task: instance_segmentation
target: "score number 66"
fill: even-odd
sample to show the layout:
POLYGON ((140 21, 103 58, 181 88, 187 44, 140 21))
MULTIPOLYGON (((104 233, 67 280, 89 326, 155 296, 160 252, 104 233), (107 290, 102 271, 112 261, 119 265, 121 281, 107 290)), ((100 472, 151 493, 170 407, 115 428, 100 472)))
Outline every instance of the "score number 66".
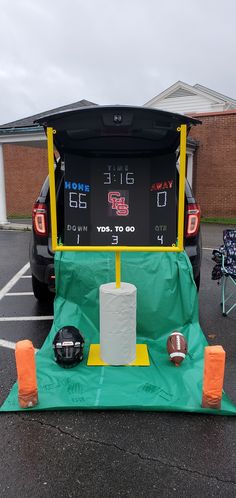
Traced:
POLYGON ((70 192, 69 195, 69 207, 74 208, 86 209, 87 207, 87 201, 83 198, 86 198, 86 194, 73 192, 70 192), (73 196, 76 196, 76 198, 71 197, 73 196))

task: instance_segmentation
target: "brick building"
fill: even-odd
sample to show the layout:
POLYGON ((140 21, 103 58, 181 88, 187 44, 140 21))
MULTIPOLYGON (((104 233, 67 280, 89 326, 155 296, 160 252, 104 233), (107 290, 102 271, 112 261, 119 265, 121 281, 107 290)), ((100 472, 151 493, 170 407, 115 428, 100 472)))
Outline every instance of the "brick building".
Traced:
POLYGON ((188 163, 188 178, 192 186, 195 195, 200 204, 202 216, 207 217, 236 217, 236 100, 197 84, 193 86, 179 81, 145 104, 145 106, 190 115, 201 120, 203 124, 192 128, 190 136, 193 140, 192 150, 187 149, 188 163))
POLYGON ((45 141, 43 141, 44 146, 40 148, 37 144, 30 146, 28 145, 4 144, 3 149, 5 169, 5 179, 6 194, 7 216, 27 216, 31 215, 32 205, 47 174, 47 150, 45 141))
POLYGON ((197 114, 198 119, 202 120, 202 125, 191 130, 191 137, 197 140, 198 146, 194 155, 193 182, 193 188, 201 207, 202 216, 211 217, 236 217, 236 110, 203 114, 197 114))
POLYGON ((81 101, 13 122, 0 126, 0 224, 6 223, 8 217, 16 217, 26 216, 30 217, 33 203, 39 193, 42 184, 48 172, 47 147, 46 137, 43 128, 34 123, 35 120, 49 113, 63 111, 84 106, 96 105, 93 103, 82 99, 81 101))

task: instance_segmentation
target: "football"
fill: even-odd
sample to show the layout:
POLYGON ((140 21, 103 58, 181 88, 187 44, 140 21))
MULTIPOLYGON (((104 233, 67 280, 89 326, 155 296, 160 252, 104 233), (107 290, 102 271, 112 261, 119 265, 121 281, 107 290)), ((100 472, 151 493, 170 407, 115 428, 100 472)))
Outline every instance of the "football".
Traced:
POLYGON ((185 358, 187 353, 187 343, 185 338, 182 333, 178 332, 179 331, 175 331, 168 337, 167 344, 167 350, 170 357, 170 360, 178 367, 185 358))

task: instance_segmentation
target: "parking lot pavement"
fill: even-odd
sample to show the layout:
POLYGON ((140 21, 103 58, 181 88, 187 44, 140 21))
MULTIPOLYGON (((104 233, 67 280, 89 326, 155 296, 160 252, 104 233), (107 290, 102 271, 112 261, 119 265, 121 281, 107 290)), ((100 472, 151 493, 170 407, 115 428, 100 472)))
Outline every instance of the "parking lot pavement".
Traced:
POLYGON ((29 250, 28 251, 30 232, 10 231, 0 230, 0 289, 2 289, 4 285, 8 283, 11 278, 28 262, 28 258, 29 250))
POLYGON ((231 312, 226 318, 222 316, 220 303, 221 301, 221 287, 217 281, 211 281, 211 272, 214 265, 212 258, 212 249, 217 249, 223 242, 223 230, 226 228, 236 228, 235 226, 230 226, 203 224, 202 227, 203 251, 203 258, 201 272, 201 283, 199 297, 199 313, 200 323, 203 330, 210 345, 220 344, 224 347, 226 354, 225 389, 234 403, 236 403, 236 333, 236 309, 231 312))
POLYGON ((1 384, 0 395, 0 404, 4 399, 15 381, 16 377, 14 354, 15 344, 18 340, 27 339, 31 340, 36 348, 40 348, 44 341, 50 329, 53 317, 53 303, 47 303, 40 306, 33 296, 31 281, 31 276, 28 258, 29 232, 2 230, 0 232, 0 343, 0 357, 4 359, 0 363, 1 384), (6 367, 8 371, 6 376, 2 374, 6 371, 6 367), (1 368, 4 364, 4 370, 1 368))
MULTIPOLYGON (((157 497, 236 497, 235 440, 235 419, 230 417, 215 417, 196 414, 118 411, 80 411, 1 413, 0 478, 0 496, 12 498, 16 496, 41 498, 58 497, 157 497)), ((30 338, 36 347, 41 346, 50 328, 53 310, 51 305, 39 306, 31 293, 30 271, 27 266, 29 233, 0 231, 0 291, 5 288, 0 301, 0 340, 10 344, 0 344, 0 404, 4 400, 16 378, 14 351, 9 345, 23 338, 30 338), (9 282, 14 284, 7 289, 9 282)), ((222 227, 203 226, 203 252, 202 275, 199 297, 200 321, 209 343, 223 343, 227 354, 227 392, 236 401, 235 351, 236 347, 236 311, 226 318, 221 317, 219 302, 220 288, 211 279, 211 248, 220 245, 222 238, 222 227)))

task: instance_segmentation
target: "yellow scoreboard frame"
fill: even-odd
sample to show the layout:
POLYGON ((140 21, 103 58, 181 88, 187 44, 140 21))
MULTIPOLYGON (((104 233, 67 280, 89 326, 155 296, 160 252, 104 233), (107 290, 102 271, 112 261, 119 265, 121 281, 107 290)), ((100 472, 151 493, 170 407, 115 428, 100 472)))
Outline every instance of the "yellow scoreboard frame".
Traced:
POLYGON ((119 274, 120 264, 120 252, 124 251, 133 252, 181 252, 184 248, 183 244, 184 234, 184 214, 185 192, 186 151, 187 126, 183 124, 176 130, 180 132, 180 158, 179 181, 178 210, 178 221, 177 244, 170 246, 67 246, 58 244, 57 225, 56 193, 55 188, 54 157, 54 147, 53 136, 56 131, 51 127, 47 128, 48 157, 49 173, 50 197, 51 220, 52 242, 52 247, 53 251, 107 251, 116 253, 116 268, 119 274))

